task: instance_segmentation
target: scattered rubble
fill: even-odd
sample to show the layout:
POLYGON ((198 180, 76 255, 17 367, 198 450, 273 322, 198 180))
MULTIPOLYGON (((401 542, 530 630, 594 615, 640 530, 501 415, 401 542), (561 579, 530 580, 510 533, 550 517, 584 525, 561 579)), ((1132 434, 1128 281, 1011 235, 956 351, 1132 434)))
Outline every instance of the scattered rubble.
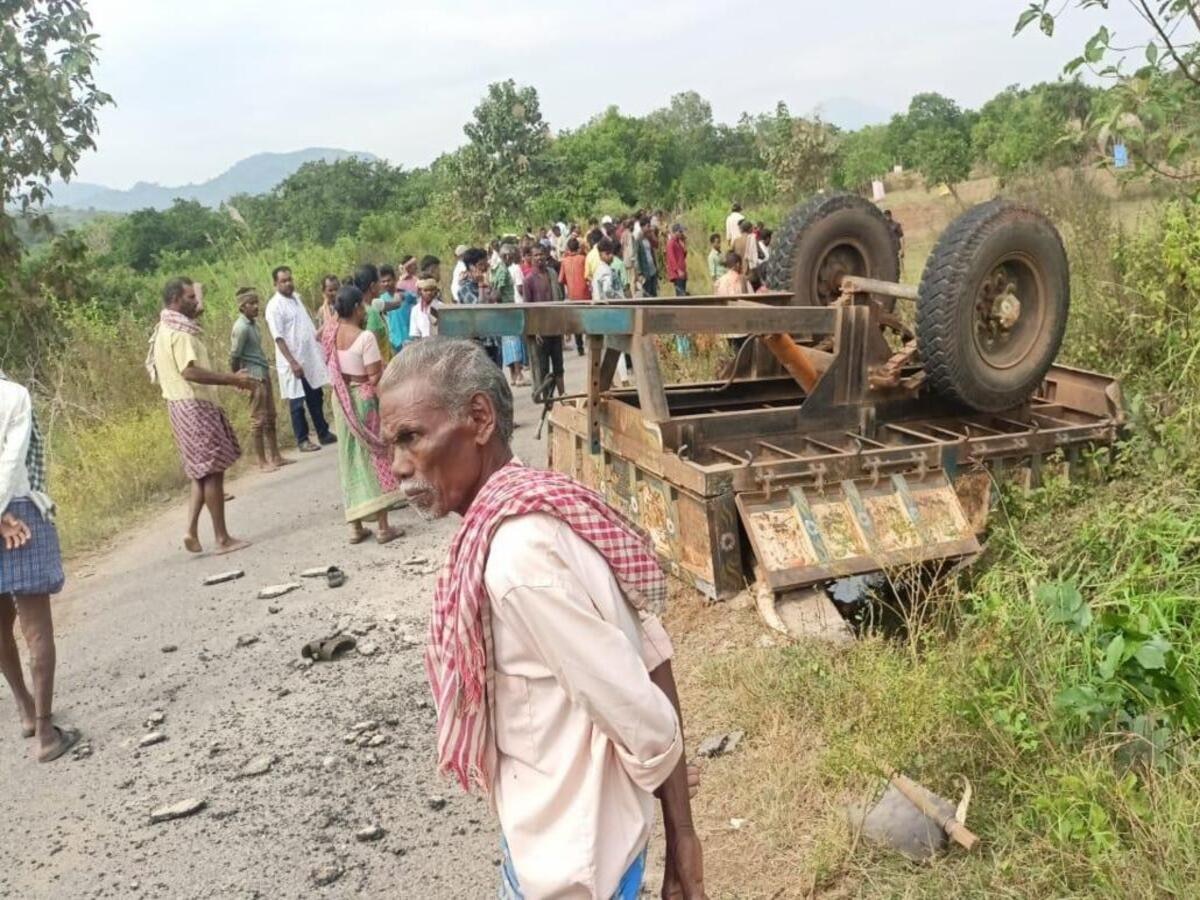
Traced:
POLYGON ((203 579, 203 584, 207 586, 211 586, 233 581, 242 578, 245 574, 243 570, 232 570, 208 576, 203 579))
POLYGON ((263 775, 270 771, 275 761, 275 757, 268 754, 264 754, 255 757, 248 761, 239 773, 239 777, 253 777, 263 775))
POLYGON ((698 757, 707 758, 712 758, 730 753, 734 750, 744 737, 744 731, 737 730, 731 732, 710 736, 701 743, 696 752, 698 757))
POLYGON ((164 732, 154 731, 147 734, 140 739, 138 746, 143 748, 155 745, 166 741, 167 737, 164 732))
POLYGON ((327 886, 337 881, 344 874, 344 870, 340 867, 334 864, 328 864, 316 868, 312 870, 311 876, 313 883, 317 886, 327 886))
POLYGON ((275 599, 300 588, 302 585, 298 582, 290 582, 262 587, 257 594, 258 599, 275 599))
POLYGON ((198 798, 189 798, 172 804, 162 806, 155 809, 150 813, 150 823, 155 824, 176 819, 188 817, 197 813, 204 809, 207 804, 206 800, 198 798))
POLYGON ((358 830, 355 835, 356 839, 361 842, 370 842, 379 840, 384 836, 385 832, 381 825, 375 824, 358 830))

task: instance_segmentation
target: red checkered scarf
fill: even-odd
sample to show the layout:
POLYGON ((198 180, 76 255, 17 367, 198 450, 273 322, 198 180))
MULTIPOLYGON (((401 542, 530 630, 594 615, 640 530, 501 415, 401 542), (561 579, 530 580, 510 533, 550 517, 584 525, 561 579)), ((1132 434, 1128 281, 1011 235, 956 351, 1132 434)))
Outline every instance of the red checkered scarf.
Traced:
POLYGON ((513 460, 491 476, 472 503, 450 547, 447 562, 439 574, 425 658, 426 671, 438 712, 438 771, 454 775, 466 792, 474 784, 490 795, 496 760, 491 703, 493 692, 493 663, 490 611, 484 575, 490 544, 497 528, 507 518, 533 513, 551 514, 569 526, 604 557, 628 602, 636 609, 658 614, 666 602, 665 575, 645 542, 598 494, 561 473, 524 467, 513 460))

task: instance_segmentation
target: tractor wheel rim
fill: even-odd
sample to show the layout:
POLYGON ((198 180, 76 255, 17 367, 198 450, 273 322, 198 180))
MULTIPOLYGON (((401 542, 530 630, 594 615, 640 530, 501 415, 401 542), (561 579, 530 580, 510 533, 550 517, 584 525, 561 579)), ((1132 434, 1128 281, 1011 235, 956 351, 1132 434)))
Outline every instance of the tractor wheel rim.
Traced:
POLYGON ((865 249, 855 240, 843 239, 825 251, 814 271, 813 280, 810 286, 810 294, 819 306, 828 306, 838 299, 841 294, 841 282, 845 276, 857 276, 864 277, 869 275, 865 249))
POLYGON ((1023 253, 1011 253, 998 261, 977 288, 972 333, 976 350, 981 360, 990 367, 999 370, 1010 369, 1021 364, 1037 347, 1049 306, 1046 282, 1032 258, 1023 253))

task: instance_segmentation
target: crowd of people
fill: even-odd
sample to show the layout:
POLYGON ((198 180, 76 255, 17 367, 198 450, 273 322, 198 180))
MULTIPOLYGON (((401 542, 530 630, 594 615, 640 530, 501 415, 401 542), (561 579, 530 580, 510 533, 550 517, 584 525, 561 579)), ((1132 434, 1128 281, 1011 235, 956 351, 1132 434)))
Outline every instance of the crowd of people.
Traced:
MULTIPOLYGON (((326 274, 315 314, 302 300, 289 266, 275 267, 267 303, 254 286, 237 289, 227 373, 213 366, 199 321, 205 305, 202 285, 184 276, 167 282, 145 365, 161 392, 191 494, 183 545, 191 554, 203 552, 198 522, 207 509, 218 556, 247 548, 227 527, 225 473, 241 455, 241 444, 218 399, 221 387, 246 395, 254 457, 265 472, 293 463, 280 451, 271 355, 298 452, 313 453, 335 444, 350 542, 391 542, 402 534, 388 514, 411 503, 424 515, 464 515, 435 595, 426 666, 438 708, 438 768, 492 797, 503 834, 500 896, 634 897, 641 888, 655 796, 661 804, 668 852, 664 891, 690 898, 704 897, 700 849, 689 811, 697 776, 684 762, 682 722, 670 664, 671 644, 654 614, 665 594, 664 574, 640 535, 593 492, 564 475, 524 467, 512 455, 513 387, 528 384, 526 342, 520 337, 458 341, 436 338, 434 309, 440 304, 533 303, 655 297, 668 281, 677 297, 690 294, 688 230, 659 212, 643 212, 498 237, 486 247, 458 246, 444 299, 439 258, 404 256, 398 266, 363 264, 345 278, 326 274), (532 757, 498 746, 493 730, 522 731, 532 757), (332 425, 325 415, 326 387, 332 396, 332 425)), ((36 738, 36 759, 57 760, 79 740, 79 733, 51 721, 55 654, 50 598, 64 587, 64 575, 45 477, 44 444, 27 390, 0 375, 0 666, 14 694, 24 736, 36 738), (31 689, 27 686, 12 632, 19 620, 30 656, 31 689)), ((710 234, 707 270, 713 293, 734 295, 762 289, 759 271, 770 254, 771 230, 748 221, 735 204, 722 234, 710 234)), ((552 390, 564 395, 563 335, 543 335, 533 343, 552 390)))

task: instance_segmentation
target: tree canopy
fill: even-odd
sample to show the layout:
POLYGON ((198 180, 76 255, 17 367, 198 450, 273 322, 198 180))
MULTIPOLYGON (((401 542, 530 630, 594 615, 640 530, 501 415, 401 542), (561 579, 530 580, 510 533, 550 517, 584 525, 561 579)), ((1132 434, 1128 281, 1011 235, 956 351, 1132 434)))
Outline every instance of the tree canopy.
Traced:
POLYGON ((93 74, 97 36, 91 32, 91 20, 79 0, 3 0, 0 4, 0 259, 12 258, 17 249, 12 224, 2 208, 13 204, 23 211, 46 200, 51 177, 72 178, 81 153, 94 147, 97 109, 113 101, 96 87, 93 74))

